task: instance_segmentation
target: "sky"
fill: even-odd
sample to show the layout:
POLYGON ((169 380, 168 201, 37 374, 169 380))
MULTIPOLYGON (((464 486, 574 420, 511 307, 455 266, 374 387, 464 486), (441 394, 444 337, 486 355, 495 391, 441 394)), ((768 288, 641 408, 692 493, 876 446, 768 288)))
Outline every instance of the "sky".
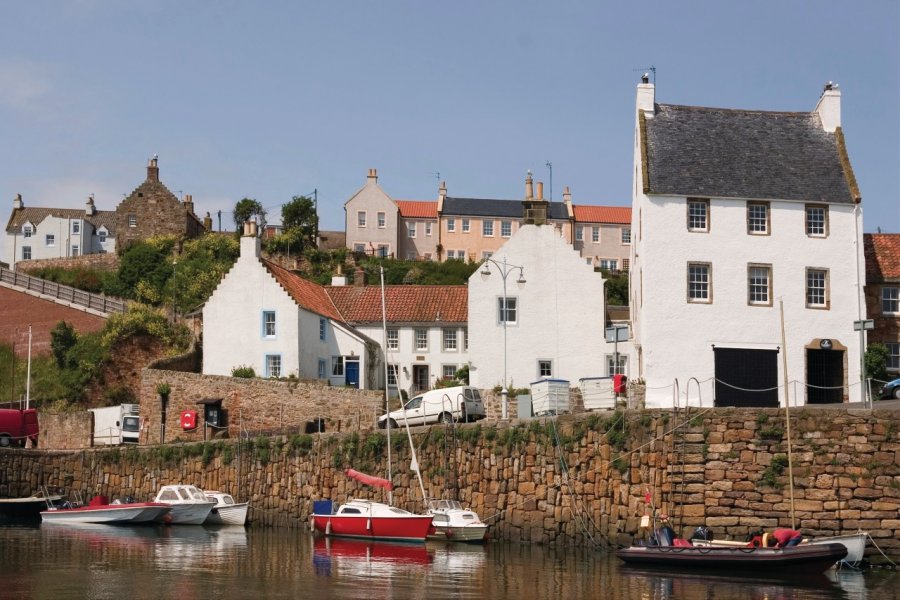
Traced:
POLYGON ((834 81, 842 90, 842 120, 849 156, 863 197, 864 231, 900 232, 900 3, 896 0, 641 1, 375 1, 33 0, 5 5, 0 53, 0 207, 22 193, 26 206, 81 207, 92 193, 100 210, 110 210, 145 179, 147 159, 158 154, 161 180, 175 195, 192 194, 198 215, 222 210, 221 228, 233 230, 232 208, 243 197, 258 199, 269 212, 269 222, 279 222, 280 206, 294 196, 316 194, 321 230, 344 230, 344 204, 365 182, 368 168, 377 168, 381 187, 394 199, 435 200, 442 180, 453 197, 522 199, 528 169, 556 201, 568 185, 575 204, 630 205, 635 90, 642 73, 655 66, 656 99, 659 103, 780 111, 812 111, 826 82, 834 81))

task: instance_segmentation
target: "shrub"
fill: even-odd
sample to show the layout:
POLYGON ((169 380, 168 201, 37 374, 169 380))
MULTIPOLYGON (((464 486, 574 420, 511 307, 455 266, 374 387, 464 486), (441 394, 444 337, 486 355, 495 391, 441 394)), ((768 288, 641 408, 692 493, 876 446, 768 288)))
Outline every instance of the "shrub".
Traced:
POLYGON ((255 370, 251 366, 243 365, 232 368, 232 377, 241 378, 256 378, 255 370))
POLYGON ((108 402, 111 405, 136 403, 137 401, 134 391, 126 385, 118 385, 109 388, 104 392, 104 397, 108 402))

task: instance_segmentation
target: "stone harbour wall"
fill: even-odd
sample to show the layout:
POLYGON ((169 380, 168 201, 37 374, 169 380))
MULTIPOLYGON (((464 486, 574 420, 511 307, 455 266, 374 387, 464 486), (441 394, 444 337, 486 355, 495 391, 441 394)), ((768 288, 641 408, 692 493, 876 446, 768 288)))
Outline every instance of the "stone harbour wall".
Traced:
MULTIPOLYGON (((687 536, 699 525, 711 526, 717 538, 745 539, 750 530, 792 526, 784 413, 775 409, 693 409, 686 411, 612 411, 508 423, 413 428, 412 436, 429 497, 456 497, 488 521, 492 538, 525 543, 596 546, 626 544, 647 534, 639 527, 642 514, 666 514, 676 531, 687 536)), ((341 501, 353 496, 384 500, 383 491, 365 488, 342 473, 348 467, 383 476, 388 443, 385 431, 345 431, 311 435, 256 436, 207 442, 75 451, 0 450, 0 496, 26 495, 46 484, 70 491, 147 499, 164 483, 187 482, 208 489, 223 489, 250 503, 252 525, 308 526, 312 500, 326 498, 341 501)), ((807 536, 821 536, 866 530, 884 553, 896 562, 900 556, 900 410, 795 409, 792 413, 793 524, 807 536)), ((414 510, 422 508, 405 431, 392 434, 394 505, 414 510)), ((871 562, 885 562, 872 543, 867 550, 871 562)))

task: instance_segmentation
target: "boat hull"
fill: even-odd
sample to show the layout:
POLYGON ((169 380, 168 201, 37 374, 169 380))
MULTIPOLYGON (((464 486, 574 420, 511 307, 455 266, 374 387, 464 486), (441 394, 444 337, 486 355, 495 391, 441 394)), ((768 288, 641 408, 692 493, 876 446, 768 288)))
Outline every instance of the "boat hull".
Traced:
POLYGON ((627 564, 682 569, 780 572, 799 573, 822 573, 847 555, 847 549, 841 543, 798 546, 777 549, 770 548, 694 547, 660 546, 634 546, 618 550, 616 555, 627 564))
POLYGON ((135 503, 131 504, 97 505, 72 508, 56 508, 43 511, 40 514, 43 521, 50 523, 114 524, 129 524, 150 522, 170 511, 168 506, 154 503, 135 503))
POLYGON ((212 508, 204 524, 213 525, 227 525, 244 526, 246 522, 249 504, 245 503, 238 503, 230 505, 217 505, 212 508))
POLYGON ((843 544, 847 550, 847 555, 841 561, 851 565, 858 565, 864 558, 865 548, 868 536, 867 532, 859 532, 854 534, 841 535, 817 538, 809 540, 806 544, 813 545, 821 545, 835 543, 843 544))
POLYGON ((214 505, 212 502, 202 503, 170 504, 171 511, 163 517, 162 522, 167 524, 194 525, 202 525, 209 515, 214 505))
POLYGON ((427 515, 368 516, 364 515, 327 515, 313 514, 314 529, 329 536, 373 540, 380 540, 414 542, 424 542, 432 526, 432 517, 427 515))
POLYGON ((429 540, 433 540, 476 543, 483 542, 487 532, 488 526, 480 523, 454 527, 451 525, 434 525, 434 533, 427 536, 429 540))
POLYGON ((0 517, 21 518, 26 518, 31 517, 38 518, 41 512, 57 504, 63 499, 60 495, 46 497, 38 496, 19 498, 0 499, 0 517))

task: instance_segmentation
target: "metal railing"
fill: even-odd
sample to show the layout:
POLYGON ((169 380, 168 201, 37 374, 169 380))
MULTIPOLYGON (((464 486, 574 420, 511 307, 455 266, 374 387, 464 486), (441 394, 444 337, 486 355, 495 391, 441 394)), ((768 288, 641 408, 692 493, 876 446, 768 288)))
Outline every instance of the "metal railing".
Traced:
POLYGON ((98 311, 105 314, 116 313, 124 313, 127 309, 127 301, 118 298, 114 298, 88 292, 54 282, 42 279, 0 267, 0 281, 14 287, 35 292, 52 299, 98 311))

